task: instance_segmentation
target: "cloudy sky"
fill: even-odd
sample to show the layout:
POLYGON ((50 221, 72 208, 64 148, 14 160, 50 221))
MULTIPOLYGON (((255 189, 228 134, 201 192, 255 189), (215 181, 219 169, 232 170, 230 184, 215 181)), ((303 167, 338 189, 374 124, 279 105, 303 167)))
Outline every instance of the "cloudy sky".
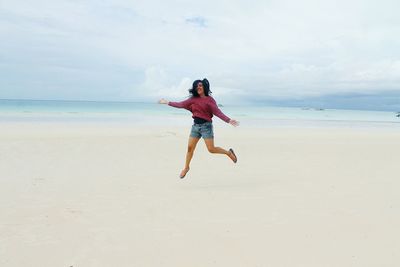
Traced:
POLYGON ((140 1, 116 0, 94 1, 66 0, 1 0, 0 8, 0 98, 136 101, 151 101, 163 96, 170 99, 181 99, 187 95, 187 90, 194 79, 208 77, 215 96, 228 102, 257 99, 279 100, 326 97, 332 95, 400 95, 400 2, 396 0, 354 0, 322 1, 300 0, 295 1, 277 0, 270 1, 232 0, 216 1, 212 0, 194 1, 173 0, 167 1, 140 1))

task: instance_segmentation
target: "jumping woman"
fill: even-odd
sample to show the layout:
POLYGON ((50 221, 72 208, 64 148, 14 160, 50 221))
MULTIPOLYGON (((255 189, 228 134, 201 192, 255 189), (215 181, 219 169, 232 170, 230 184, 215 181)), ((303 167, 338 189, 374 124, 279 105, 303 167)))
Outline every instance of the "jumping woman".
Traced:
POLYGON ((226 116, 218 107, 216 101, 210 96, 211 92, 209 83, 207 79, 194 81, 191 90, 189 88, 190 98, 181 102, 170 102, 164 99, 159 100, 159 104, 165 104, 177 108, 183 108, 189 110, 193 115, 194 123, 192 127, 188 143, 188 147, 186 157, 185 166, 180 174, 180 178, 184 178, 189 170, 190 168, 190 163, 194 153, 197 144, 202 136, 210 153, 225 154, 235 163, 237 162, 237 158, 233 150, 233 149, 226 150, 222 148, 214 146, 214 138, 212 120, 213 114, 222 120, 234 126, 238 126, 239 122, 226 116))

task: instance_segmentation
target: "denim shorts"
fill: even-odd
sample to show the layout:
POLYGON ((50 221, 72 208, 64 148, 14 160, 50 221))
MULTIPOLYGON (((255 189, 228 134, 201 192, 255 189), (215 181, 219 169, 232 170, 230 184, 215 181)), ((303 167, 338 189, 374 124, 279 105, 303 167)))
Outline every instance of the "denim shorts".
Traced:
POLYGON ((205 139, 214 138, 213 127, 213 126, 212 122, 204 122, 206 123, 198 124, 194 123, 191 130, 190 137, 199 138, 203 137, 205 139))

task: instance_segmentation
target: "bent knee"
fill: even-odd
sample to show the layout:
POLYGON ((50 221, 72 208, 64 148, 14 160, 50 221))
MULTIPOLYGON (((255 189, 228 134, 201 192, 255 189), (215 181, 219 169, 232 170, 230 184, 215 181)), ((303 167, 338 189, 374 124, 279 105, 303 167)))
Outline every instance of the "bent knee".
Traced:
POLYGON ((216 153, 216 148, 214 147, 207 147, 208 151, 211 153, 216 153))
POLYGON ((188 146, 187 152, 190 153, 194 152, 195 148, 195 146, 188 146))

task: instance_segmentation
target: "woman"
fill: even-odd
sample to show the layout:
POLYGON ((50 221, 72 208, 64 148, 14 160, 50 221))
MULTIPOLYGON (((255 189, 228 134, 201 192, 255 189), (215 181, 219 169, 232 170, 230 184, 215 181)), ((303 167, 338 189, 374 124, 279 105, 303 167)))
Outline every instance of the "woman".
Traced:
POLYGON ((202 136, 208 149, 209 153, 225 154, 235 163, 237 162, 237 158, 233 150, 233 149, 226 150, 222 148, 214 146, 214 140, 212 120, 213 114, 222 120, 234 126, 238 126, 239 122, 228 117, 219 109, 215 100, 210 96, 211 92, 209 83, 207 79, 193 81, 193 87, 189 91, 191 97, 185 101, 179 102, 170 102, 164 99, 159 100, 159 104, 166 104, 173 107, 180 108, 184 108, 192 112, 194 121, 189 139, 186 157, 185 167, 180 174, 180 178, 184 178, 190 168, 189 166, 196 146, 202 136))

